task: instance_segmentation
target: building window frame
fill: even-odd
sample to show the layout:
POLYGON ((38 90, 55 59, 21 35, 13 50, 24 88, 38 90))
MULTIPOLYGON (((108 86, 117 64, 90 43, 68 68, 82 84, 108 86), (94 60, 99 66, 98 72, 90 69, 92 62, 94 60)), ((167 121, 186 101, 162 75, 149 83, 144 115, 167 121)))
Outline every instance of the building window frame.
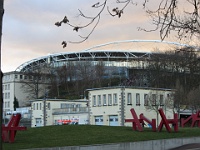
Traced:
POLYGON ((132 93, 127 93, 127 105, 132 105, 132 93))
POLYGON ((111 106, 112 106, 112 94, 108 94, 108 105, 111 106))
POLYGON ((96 107, 96 95, 93 95, 92 97, 93 107, 96 107))
POLYGON ((106 95, 105 93, 103 96, 103 105, 106 106, 107 106, 107 102, 106 95))
POLYGON ((136 93, 136 106, 140 106, 140 93, 136 93))

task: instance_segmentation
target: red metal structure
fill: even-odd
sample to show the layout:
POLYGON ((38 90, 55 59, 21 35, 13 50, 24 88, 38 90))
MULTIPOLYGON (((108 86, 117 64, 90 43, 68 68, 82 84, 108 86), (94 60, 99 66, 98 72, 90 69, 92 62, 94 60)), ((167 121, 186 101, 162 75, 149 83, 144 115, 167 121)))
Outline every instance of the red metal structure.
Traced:
POLYGON ((140 119, 142 119, 142 120, 147 122, 147 123, 151 125, 153 131, 156 132, 156 119, 152 119, 152 121, 151 121, 143 115, 143 113, 140 114, 140 119))
POLYGON ((12 115, 7 125, 2 125, 2 141, 4 142, 8 142, 13 143, 16 135, 16 132, 19 130, 27 130, 27 128, 25 127, 18 126, 20 121, 21 115, 22 114, 16 114, 12 115))
POLYGON ((125 122, 132 122, 132 126, 133 130, 143 131, 143 128, 141 124, 144 124, 144 120, 145 121, 151 125, 152 126, 152 130, 155 131, 156 131, 156 119, 152 119, 152 121, 151 121, 142 114, 141 113, 138 120, 138 118, 136 113, 134 109, 133 108, 131 109, 130 110, 133 117, 133 119, 125 119, 125 122))
POLYGON ((167 119, 161 107, 159 110, 158 109, 160 115, 162 119, 158 127, 158 128, 159 133, 162 129, 164 124, 165 126, 167 131, 170 132, 171 132, 171 129, 169 125, 170 124, 174 127, 174 131, 177 132, 178 130, 178 114, 175 113, 174 115, 174 119, 167 119))
POLYGON ((194 127, 197 122, 197 126, 200 127, 200 112, 199 110, 196 114, 192 114, 191 116, 186 119, 182 118, 181 121, 181 127, 185 127, 183 126, 192 119, 192 122, 191 127, 194 127))

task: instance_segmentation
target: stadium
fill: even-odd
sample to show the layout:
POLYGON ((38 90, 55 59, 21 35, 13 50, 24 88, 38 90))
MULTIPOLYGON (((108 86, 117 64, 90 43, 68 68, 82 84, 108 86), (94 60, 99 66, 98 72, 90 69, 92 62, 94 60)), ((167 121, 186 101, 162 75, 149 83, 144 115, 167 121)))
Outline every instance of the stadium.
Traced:
MULTIPOLYGON (((22 64, 18 67, 17 67, 16 71, 22 72, 26 72, 31 70, 35 68, 40 65, 49 64, 54 67, 57 67, 65 65, 69 62, 80 62, 89 61, 94 63, 94 64, 98 62, 99 61, 103 61, 105 64, 105 66, 127 67, 131 67, 131 61, 144 61, 148 59, 149 59, 159 51, 166 50, 170 50, 179 49, 184 47, 188 47, 188 45, 178 43, 174 42, 169 42, 157 40, 127 40, 125 41, 118 41, 97 45, 88 49, 75 52, 69 52, 50 54, 49 55, 33 59, 22 64)), ((138 63, 136 67, 141 67, 141 63, 138 63)))

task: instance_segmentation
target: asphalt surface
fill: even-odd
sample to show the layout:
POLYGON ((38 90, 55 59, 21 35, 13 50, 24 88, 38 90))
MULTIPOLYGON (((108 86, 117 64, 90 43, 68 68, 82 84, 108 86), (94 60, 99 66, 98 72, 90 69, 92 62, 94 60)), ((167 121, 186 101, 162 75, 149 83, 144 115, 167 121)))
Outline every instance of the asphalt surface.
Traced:
POLYGON ((189 144, 178 147, 170 149, 168 150, 200 150, 200 143, 192 143, 194 144, 189 144))

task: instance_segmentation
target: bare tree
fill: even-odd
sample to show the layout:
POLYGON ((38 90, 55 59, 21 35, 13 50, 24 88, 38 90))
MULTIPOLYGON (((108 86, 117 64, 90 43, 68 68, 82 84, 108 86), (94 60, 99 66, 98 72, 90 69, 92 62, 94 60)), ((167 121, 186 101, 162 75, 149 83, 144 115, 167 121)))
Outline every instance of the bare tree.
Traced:
MULTIPOLYGON (((107 11, 111 16, 120 18, 123 14, 128 5, 133 4, 131 5, 137 6, 141 5, 146 13, 152 18, 152 21, 155 26, 155 29, 150 29, 137 28, 144 31, 149 32, 160 30, 160 37, 163 41, 171 32, 177 32, 178 38, 182 39, 188 37, 190 38, 194 36, 197 37, 200 35, 200 19, 199 15, 200 11, 200 4, 199 0, 161 0, 157 2, 149 0, 144 0, 139 2, 136 0, 116 0, 115 3, 108 3, 108 0, 103 0, 105 1, 95 3, 91 7, 97 11, 97 13, 93 15, 89 16, 87 15, 78 8, 79 15, 88 22, 79 26, 71 24, 69 17, 65 16, 62 20, 55 23, 55 25, 59 27, 63 24, 67 24, 68 26, 72 27, 73 30, 77 32, 81 29, 87 28, 91 28, 90 32, 85 36, 79 35, 81 39, 80 41, 74 41, 76 42, 69 41, 69 43, 80 43, 86 41, 94 31, 98 24, 104 11, 107 11), (153 2, 154 8, 150 9, 152 5, 153 2)), ((64 41, 62 42, 63 48, 66 47, 68 42, 64 41)))
POLYGON ((197 88, 195 88, 190 91, 187 96, 189 103, 189 107, 192 111, 193 112, 198 112, 196 111, 200 110, 200 86, 197 88))
POLYGON ((44 96, 46 91, 48 91, 48 88, 50 84, 50 82, 49 78, 53 76, 50 73, 52 68, 46 64, 44 65, 40 65, 37 67, 32 69, 27 72, 22 72, 23 78, 23 80, 21 80, 22 86, 21 84, 21 89, 24 90, 25 93, 29 93, 29 97, 32 98, 38 99, 39 97, 44 96))
POLYGON ((156 114, 157 124, 159 121, 159 111, 157 111, 161 108, 163 109, 166 114, 167 110, 168 112, 170 108, 172 110, 174 109, 173 104, 173 93, 165 95, 166 93, 162 91, 155 90, 151 90, 148 95, 145 95, 145 107, 147 110, 148 111, 154 111, 156 114))

